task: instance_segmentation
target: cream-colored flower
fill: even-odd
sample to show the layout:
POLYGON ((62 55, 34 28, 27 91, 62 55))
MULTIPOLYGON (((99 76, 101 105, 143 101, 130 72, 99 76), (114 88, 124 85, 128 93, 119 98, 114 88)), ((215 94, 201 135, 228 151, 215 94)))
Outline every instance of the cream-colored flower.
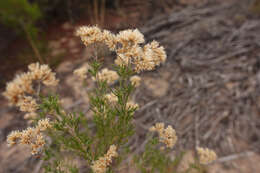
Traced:
POLYGON ((101 42, 103 39, 102 31, 96 26, 88 27, 90 26, 82 26, 84 27, 80 27, 76 32, 76 35, 80 37, 83 43, 87 46, 91 45, 92 44, 97 42, 101 42))
POLYGON ((112 93, 108 93, 110 94, 106 94, 105 97, 106 98, 108 102, 113 103, 117 102, 118 101, 118 97, 112 93))
POLYGON ((38 154, 41 150, 45 144, 46 143, 42 134, 38 134, 36 137, 35 142, 33 143, 31 143, 31 151, 32 155, 38 154))
POLYGON ((104 42, 112 52, 113 51, 116 49, 117 42, 116 39, 116 36, 109 31, 105 30, 103 30, 102 37, 102 39, 104 42))
POLYGON ((115 150, 117 150, 117 146, 115 145, 111 145, 106 155, 104 155, 108 158, 117 157, 118 155, 117 151, 115 150))
POLYGON ((127 57, 123 54, 118 54, 116 59, 115 60, 115 64, 120 65, 118 66, 128 65, 131 61, 131 57, 127 57))
POLYGON ((25 144, 29 145, 31 144, 33 140, 35 135, 36 135, 36 129, 31 127, 26 128, 28 129, 22 131, 20 142, 21 144, 25 144))
POLYGON ((135 65, 135 70, 138 72, 146 70, 152 70, 157 66, 166 61, 166 54, 164 48, 161 46, 159 46, 159 43, 155 41, 145 45, 143 49, 143 53, 138 57, 136 58, 134 63, 135 65))
MULTIPOLYGON (((47 65, 41 65, 38 63, 33 63, 28 66, 29 72, 20 74, 15 77, 13 81, 7 83, 6 90, 3 94, 8 100, 11 104, 16 105, 19 101, 20 103, 19 104, 26 102, 30 100, 33 105, 34 100, 33 102, 29 97, 26 97, 26 94, 31 94, 36 93, 34 92, 32 84, 34 80, 39 80, 44 84, 48 86, 53 85, 51 86, 57 85, 58 81, 55 77, 55 75, 47 65), (27 98, 27 100, 23 100, 26 99, 27 98)), ((21 110, 25 110, 25 109, 22 108, 29 108, 26 106, 24 107, 22 106, 21 110)))
POLYGON ((19 144, 27 145, 31 147, 31 151, 33 155, 36 154, 41 151, 42 147, 46 144, 45 143, 44 137, 42 131, 46 130, 46 129, 51 127, 51 126, 48 119, 44 119, 39 121, 37 126, 32 128, 33 127, 29 127, 21 132, 19 131, 14 131, 9 134, 7 138, 7 142, 9 146, 12 146, 18 143, 19 144))
POLYGON ((217 158, 217 156, 215 152, 214 151, 207 148, 204 148, 198 147, 197 150, 199 156, 199 160, 201 164, 208 164, 216 160, 217 158))
POLYGON ((31 96, 27 95, 32 95, 36 93, 33 89, 33 81, 39 81, 48 86, 52 86, 57 85, 58 81, 55 76, 55 75, 48 66, 49 65, 41 65, 38 63, 33 63, 28 66, 29 71, 16 76, 13 81, 9 82, 6 87, 6 91, 3 94, 8 100, 10 103, 19 107, 21 111, 26 112, 27 112, 24 116, 25 119, 35 119, 38 106, 35 99, 31 96))
POLYGON ((151 49, 146 49, 140 54, 141 55, 136 58, 135 59, 134 63, 136 72, 138 72, 138 73, 142 71, 147 70, 149 71, 154 69, 155 65, 154 61, 153 60, 153 53, 151 49))
POLYGON ((168 127, 164 129, 164 123, 156 123, 154 127, 153 125, 149 130, 151 131, 155 131, 159 133, 159 141, 163 143, 169 148, 174 148, 172 147, 176 144, 177 140, 176 132, 175 131, 172 127, 173 126, 166 126, 168 127))
POLYGON ((7 142, 8 146, 12 146, 16 144, 17 143, 17 139, 18 141, 21 137, 21 132, 17 131, 12 131, 7 137, 7 142))
POLYGON ((33 97, 29 96, 24 96, 23 99, 20 99, 17 104, 18 107, 20 107, 20 111, 25 112, 35 112, 38 108, 38 106, 35 99, 33 97))
POLYGON ((153 63, 154 61, 155 65, 159 65, 160 63, 164 63, 166 60, 166 54, 164 48, 161 46, 158 45, 160 44, 156 41, 152 41, 151 43, 146 45, 144 49, 147 50, 152 50, 152 55, 153 63))
POLYGON ((165 143, 168 148, 173 148, 173 147, 175 144, 177 140, 177 138, 175 130, 170 126, 169 126, 164 130, 164 134, 161 140, 161 142, 165 143))
POLYGON ((35 119, 37 117, 37 113, 35 112, 30 112, 28 113, 27 113, 24 115, 24 119, 35 119))
POLYGON ((111 84, 115 82, 117 79, 118 81, 119 76, 118 75, 115 71, 109 70, 106 68, 102 69, 99 73, 98 71, 97 78, 98 79, 93 78, 93 80, 97 81, 95 80, 103 81, 103 82, 105 81, 109 84, 111 84))
POLYGON ((74 71, 73 73, 78 76, 81 80, 83 80, 87 78, 88 67, 85 65, 83 65, 83 66, 75 70, 74 71))
POLYGON ((32 83, 32 79, 30 74, 26 73, 22 73, 22 74, 16 76, 13 81, 7 83, 6 89, 4 93, 3 94, 8 100, 10 103, 15 105, 23 97, 25 93, 33 93, 32 83))
POLYGON ((154 127, 153 125, 149 130, 152 132, 156 131, 160 133, 158 134, 162 134, 164 130, 164 125, 165 127, 164 123, 156 123, 154 127))
POLYGON ((117 41, 122 44, 122 45, 127 47, 130 46, 139 44, 144 43, 144 37, 142 33, 137 29, 133 30, 129 29, 127 30, 121 31, 117 34, 116 38, 117 36, 117 41))
POLYGON ((117 148, 115 145, 111 145, 109 149, 106 154, 102 157, 101 156, 98 160, 94 161, 91 167, 94 173, 105 173, 112 162, 112 158, 117 157, 118 155, 117 150, 116 152, 117 148))
POLYGON ((130 78, 131 84, 135 86, 136 87, 140 86, 141 80, 141 78, 139 76, 135 75, 130 78))
POLYGON ((41 65, 37 62, 38 63, 33 63, 28 66, 29 72, 30 70, 29 74, 32 76, 32 80, 38 80, 43 81, 41 82, 47 86, 56 86, 58 84, 59 80, 56 79, 55 74, 49 67, 49 66, 45 64, 41 65))
POLYGON ((52 125, 50 123, 49 119, 47 118, 43 119, 42 119, 38 121, 38 123, 37 128, 41 131, 45 131, 47 129, 52 127, 52 125))
POLYGON ((140 61, 141 57, 143 56, 143 52, 142 48, 138 45, 134 45, 132 46, 124 47, 120 47, 116 50, 117 56, 116 60, 115 61, 116 64, 121 66, 123 65, 132 66, 136 66, 136 62, 140 61))
POLYGON ((130 29, 121 31, 116 35, 113 34, 109 31, 105 30, 101 31, 98 27, 94 26, 95 27, 86 27, 82 27, 78 29, 77 34, 82 40, 85 45, 89 45, 95 43, 103 43, 107 45, 111 51, 115 51, 117 55, 115 62, 115 64, 120 65, 131 65, 138 73, 145 70, 153 70, 157 66, 166 61, 166 54, 164 48, 161 46, 159 46, 159 42, 153 41, 151 43, 147 44, 142 47, 141 44, 145 42, 143 34, 137 29, 133 30, 130 29))
POLYGON ((128 109, 138 109, 139 107, 140 106, 136 103, 132 101, 128 101, 130 102, 127 102, 126 107, 128 109))
POLYGON ((80 37, 83 43, 87 46, 88 46, 94 43, 98 43, 102 42, 103 43, 112 51, 113 51, 116 49, 117 43, 116 36, 109 31, 107 30, 100 31, 102 30, 99 27, 95 26, 82 26, 76 31, 76 35, 80 37))

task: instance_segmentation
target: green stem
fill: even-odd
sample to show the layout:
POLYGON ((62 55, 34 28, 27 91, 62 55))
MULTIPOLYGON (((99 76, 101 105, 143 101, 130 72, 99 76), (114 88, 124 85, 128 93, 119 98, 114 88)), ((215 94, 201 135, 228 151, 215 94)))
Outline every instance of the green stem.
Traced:
POLYGON ((31 35, 27 29, 24 23, 25 22, 20 21, 20 23, 26 35, 26 37, 29 42, 30 46, 31 46, 34 53, 37 58, 40 62, 41 63, 43 64, 44 62, 35 43, 34 42, 31 35))

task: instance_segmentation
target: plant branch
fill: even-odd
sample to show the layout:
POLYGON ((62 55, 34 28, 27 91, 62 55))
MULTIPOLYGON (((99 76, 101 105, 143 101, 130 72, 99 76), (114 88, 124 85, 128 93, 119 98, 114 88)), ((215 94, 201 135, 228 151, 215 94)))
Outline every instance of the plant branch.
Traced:
POLYGON ((40 54, 38 49, 35 44, 31 36, 26 27, 24 23, 20 21, 20 23, 26 35, 27 40, 29 41, 30 45, 31 46, 34 53, 37 58, 40 62, 41 63, 43 64, 44 63, 43 59, 40 54))

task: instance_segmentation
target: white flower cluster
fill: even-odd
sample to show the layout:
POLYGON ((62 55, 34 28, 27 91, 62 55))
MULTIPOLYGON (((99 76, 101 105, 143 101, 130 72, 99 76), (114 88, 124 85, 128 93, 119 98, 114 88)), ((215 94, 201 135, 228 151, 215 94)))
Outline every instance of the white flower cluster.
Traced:
POLYGON ((99 72, 98 73, 96 78, 93 78, 94 82, 95 80, 104 81, 102 82, 106 81, 109 85, 110 84, 114 83, 117 79, 118 81, 119 76, 118 75, 115 71, 111 70, 109 70, 106 68, 103 69, 99 72))
POLYGON ((131 84, 135 86, 136 87, 140 86, 141 80, 141 78, 139 76, 135 75, 130 78, 131 84))
POLYGON ((75 72, 72 72, 82 80, 86 79, 87 78, 88 66, 89 65, 82 65, 81 67, 73 71, 75 72))
POLYGON ((108 93, 110 94, 106 94, 105 97, 106 98, 108 102, 113 103, 117 102, 118 101, 118 97, 112 93, 108 93))
POLYGON ((98 160, 94 161, 92 166, 91 167, 94 173, 105 173, 107 171, 107 167, 112 163, 112 159, 113 157, 117 157, 118 155, 117 150, 116 152, 117 148, 115 145, 111 145, 109 149, 106 154, 102 157, 101 156, 98 160))
POLYGON ((106 30, 102 30, 96 26, 92 27, 87 26, 83 26, 77 30, 76 35, 80 37, 84 44, 87 46, 91 45, 91 44, 100 42, 105 44, 109 47, 111 51, 115 51, 117 55, 117 59, 114 61, 118 65, 133 65, 136 72, 147 70, 153 70, 157 66, 166 61, 166 54, 164 49, 161 45, 160 47, 158 42, 154 41, 141 47, 141 45, 145 42, 143 34, 137 29, 133 30, 129 29, 127 30, 121 31, 116 35, 112 34, 111 32, 106 30))
POLYGON ((37 126, 33 128, 30 127, 25 130, 21 131, 13 131, 9 134, 7 138, 7 142, 9 146, 12 146, 18 143, 19 144, 28 145, 31 147, 31 151, 33 155, 36 154, 41 151, 42 148, 45 144, 44 136, 43 136, 42 132, 46 130, 47 128, 51 128, 51 123, 50 125, 49 119, 41 119, 43 120, 39 120, 37 126))
POLYGON ((197 148, 197 152, 199 156, 199 160, 201 164, 208 164, 216 160, 217 158, 217 156, 215 152, 214 151, 207 148, 203 148, 199 147, 197 148))
POLYGON ((159 133, 160 142, 164 143, 168 148, 173 148, 173 147, 176 143, 178 138, 177 138, 175 130, 170 125, 166 128, 163 127, 165 127, 164 123, 156 123, 154 127, 153 125, 150 129, 150 131, 155 131, 159 133))
POLYGON ((5 92, 3 94, 8 100, 12 105, 15 105, 19 107, 21 111, 26 112, 25 118, 32 118, 36 116, 36 111, 38 108, 36 101, 32 96, 28 96, 28 95, 32 95, 36 93, 33 88, 33 81, 38 81, 43 83, 44 85, 49 86, 55 86, 59 83, 55 76, 55 73, 51 71, 51 69, 47 66, 49 65, 41 65, 38 63, 33 63, 28 66, 29 71, 16 76, 14 80, 8 83, 7 84, 5 92))

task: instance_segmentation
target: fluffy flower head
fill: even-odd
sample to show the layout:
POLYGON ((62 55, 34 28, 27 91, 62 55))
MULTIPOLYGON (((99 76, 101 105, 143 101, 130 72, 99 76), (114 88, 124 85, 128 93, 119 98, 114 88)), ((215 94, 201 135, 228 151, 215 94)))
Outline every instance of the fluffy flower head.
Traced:
MULTIPOLYGON (((106 68, 102 69, 97 75, 97 80, 104 81, 105 81, 109 84, 111 84, 117 80, 118 80, 119 76, 118 75, 115 71, 109 70, 106 68)), ((96 80, 95 78, 94 80, 96 80)))
POLYGON ((14 131, 9 134, 7 138, 7 142, 9 146, 12 146, 18 143, 19 144, 27 145, 31 147, 31 152, 33 155, 36 154, 41 151, 42 148, 45 144, 44 135, 43 137, 42 131, 46 130, 46 129, 51 127, 51 126, 48 119, 43 119, 45 120, 39 120, 38 125, 35 127, 29 127, 26 129, 20 132, 21 131, 14 131))
POLYGON ((16 105, 20 107, 20 111, 25 112, 29 112, 31 113, 36 111, 38 107, 38 106, 35 99, 33 97, 29 96, 24 96, 22 100, 21 98, 16 105))
POLYGON ((130 78, 131 84, 135 86, 136 87, 140 86, 141 80, 141 78, 139 76, 135 75, 130 78))
POLYGON ((22 134, 20 133, 22 132, 16 131, 12 131, 7 137, 7 142, 8 146, 12 146, 16 144, 18 139, 20 139, 22 134))
POLYGON ((136 72, 140 72, 146 70, 153 70, 157 66, 166 61, 166 54, 164 48, 157 43, 159 42, 153 41, 150 43, 143 46, 143 48, 141 44, 145 42, 143 34, 137 29, 131 30, 133 29, 124 30, 115 35, 110 32, 111 31, 103 30, 103 31, 96 26, 91 27, 87 26, 83 26, 77 30, 76 35, 80 36, 83 43, 87 46, 94 43, 103 43, 108 46, 109 49, 117 54, 117 57, 114 64, 121 65, 132 65, 136 72))
MULTIPOLYGON (((34 92, 32 84, 34 80, 39 80, 44 84, 47 86, 53 86, 57 85, 58 81, 55 76, 55 75, 47 65, 41 65, 38 63, 33 63, 28 66, 29 71, 16 76, 14 80, 8 83, 7 84, 5 92, 3 94, 8 100, 11 104, 16 105, 19 101, 20 108, 25 111, 28 107, 25 105, 27 105, 29 101, 31 105, 34 105, 34 101, 30 98, 29 97, 25 97, 26 94, 33 94, 34 92), (27 103, 24 105, 25 101, 27 103)), ((28 111, 29 112, 33 110, 28 111)))
POLYGON ((28 66, 28 68, 30 72, 29 74, 31 75, 33 80, 39 80, 43 82, 46 86, 55 86, 57 85, 59 81, 56 79, 55 74, 49 67, 49 66, 45 64, 44 65, 40 65, 37 61, 37 63, 33 63, 28 66))
POLYGON ((21 75, 17 75, 13 81, 7 83, 6 89, 4 93, 3 94, 8 100, 11 104, 17 104, 22 97, 23 97, 25 93, 33 93, 32 83, 32 79, 30 74, 26 73, 22 73, 21 75))
POLYGON ((140 106, 136 103, 132 101, 128 101, 126 105, 126 108, 129 109, 138 109, 139 107, 140 106))
POLYGON ((110 94, 106 94, 105 97, 106 98, 108 102, 113 103, 117 102, 118 101, 118 97, 112 93, 108 93, 110 94))
POLYGON ((117 37, 117 41, 123 45, 124 46, 126 46, 130 44, 131 45, 135 45, 140 44, 144 42, 144 37, 142 33, 137 29, 133 30, 129 29, 128 30, 120 31, 118 35, 115 37, 117 37))
POLYGON ((45 131, 47 129, 52 127, 48 118, 44 119, 42 119, 38 121, 38 123, 37 127, 39 130, 40 131, 45 131))
POLYGON ((177 142, 177 138, 175 130, 170 125, 165 128, 163 127, 165 126, 164 123, 156 123, 154 127, 153 125, 150 129, 150 131, 155 131, 159 133, 159 138, 160 142, 164 143, 168 148, 173 148, 173 147, 176 143, 177 142))
POLYGON ((102 33, 100 29, 96 26, 88 27, 90 26, 82 26, 84 27, 80 27, 76 32, 76 36, 79 36, 84 44, 87 46, 96 42, 98 42, 102 41, 102 33))
POLYGON ((83 66, 73 71, 75 72, 72 72, 82 80, 86 79, 87 78, 87 74, 88 70, 87 66, 83 65, 83 66))
POLYGON ((117 148, 115 145, 111 145, 109 149, 105 155, 104 156, 99 158, 98 160, 94 161, 91 167, 94 173, 104 173, 106 172, 108 167, 112 162, 112 158, 117 157, 118 155, 117 150, 116 152, 117 148))
POLYGON ((199 160, 201 164, 208 164, 216 160, 217 158, 217 156, 215 152, 214 151, 207 148, 204 148, 198 147, 197 150, 199 156, 199 160))

